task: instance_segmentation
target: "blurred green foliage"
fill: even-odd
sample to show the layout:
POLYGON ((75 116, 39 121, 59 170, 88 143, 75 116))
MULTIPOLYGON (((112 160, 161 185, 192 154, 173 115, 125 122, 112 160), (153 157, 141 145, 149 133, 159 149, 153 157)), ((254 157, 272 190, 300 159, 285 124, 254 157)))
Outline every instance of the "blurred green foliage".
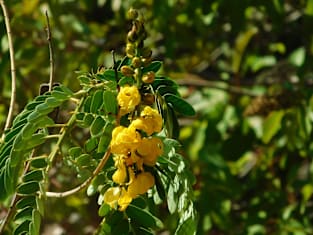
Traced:
MULTIPOLYGON (((126 11, 131 6, 141 9, 146 17, 149 44, 153 47, 154 57, 164 60, 163 72, 177 78, 177 82, 186 85, 181 91, 198 112, 194 119, 179 119, 183 126, 180 133, 183 151, 197 179, 194 189, 196 206, 199 212, 198 234, 246 234, 250 235, 265 234, 293 234, 297 235, 312 234, 313 154, 312 135, 313 107, 312 85, 313 37, 311 28, 313 21, 313 0, 290 1, 274 0, 262 1, 237 0, 233 1, 219 0, 173 0, 165 1, 77 0, 52 0, 48 1, 28 0, 6 2, 10 12, 16 56, 18 84, 17 111, 21 110, 28 101, 38 94, 40 84, 47 82, 49 77, 49 55, 45 29, 45 9, 49 12, 55 55, 55 82, 61 82, 73 90, 77 89, 76 70, 88 71, 102 65, 107 66, 112 64, 111 50, 115 50, 117 56, 122 55, 127 22, 126 11)), ((57 221, 68 234, 88 234, 88 229, 98 223, 96 203, 91 199, 81 200, 75 196, 64 200, 50 200, 47 206, 53 208, 44 222, 47 227, 51 221, 57 221), (80 228, 81 223, 88 227, 80 228)), ((9 103, 10 87, 8 45, 2 16, 0 16, 0 75, 0 128, 3 129, 9 103)), ((167 215, 166 211, 157 211, 159 215, 166 216, 165 227, 170 231, 176 226, 175 218, 167 215)), ((65 185, 70 183, 71 179, 63 178, 57 180, 65 185)))

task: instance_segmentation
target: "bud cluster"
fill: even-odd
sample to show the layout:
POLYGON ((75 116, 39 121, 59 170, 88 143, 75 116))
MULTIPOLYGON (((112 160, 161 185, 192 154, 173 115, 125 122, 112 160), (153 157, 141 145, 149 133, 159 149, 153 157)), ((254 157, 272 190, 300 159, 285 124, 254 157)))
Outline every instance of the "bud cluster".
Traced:
POLYGON ((145 29, 143 19, 139 17, 138 11, 134 9, 131 9, 128 14, 129 18, 133 21, 131 30, 127 33, 127 40, 126 47, 125 51, 128 58, 131 59, 131 65, 126 65, 122 66, 121 71, 124 76, 129 77, 134 77, 138 84, 142 83, 148 84, 153 83, 155 75, 153 71, 147 72, 146 74, 142 74, 142 68, 146 67, 150 65, 152 61, 152 50, 148 47, 144 47, 144 41, 147 37, 147 33, 145 29))

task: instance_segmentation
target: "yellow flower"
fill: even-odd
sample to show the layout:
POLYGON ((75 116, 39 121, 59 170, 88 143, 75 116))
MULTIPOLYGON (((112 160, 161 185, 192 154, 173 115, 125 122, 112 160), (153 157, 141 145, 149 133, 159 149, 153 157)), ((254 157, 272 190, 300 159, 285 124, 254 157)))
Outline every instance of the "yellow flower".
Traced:
POLYGON ((124 188, 123 187, 123 192, 121 196, 118 201, 119 209, 120 211, 124 211, 128 206, 131 202, 133 198, 128 194, 124 188))
POLYGON ((141 97, 137 87, 135 86, 124 86, 123 88, 122 86, 117 96, 118 103, 120 107, 120 111, 121 115, 125 115, 125 114, 129 113, 134 110, 136 106, 140 103, 141 99, 141 97))
POLYGON ((146 193, 155 183, 155 180, 153 175, 149 172, 143 172, 136 175, 130 175, 131 180, 127 190, 128 195, 133 198, 137 197, 138 195, 146 193))
POLYGON ((125 183, 127 176, 126 166, 123 164, 121 167, 117 168, 117 169, 112 176, 112 180, 116 183, 121 184, 125 183))
POLYGON ((145 106, 144 110, 141 112, 140 117, 134 120, 130 125, 130 126, 135 128, 136 129, 144 131, 147 135, 151 135, 156 132, 160 132, 162 129, 162 118, 161 116, 156 109, 154 109, 149 106, 145 106))
POLYGON ((111 150, 111 152, 115 154, 122 154, 126 155, 131 152, 135 151, 140 144, 141 142, 141 137, 139 133, 137 132, 135 128, 119 126, 112 131, 111 150))
POLYGON ((119 210, 122 211, 124 211, 130 203, 131 203, 132 199, 125 189, 126 188, 120 187, 111 187, 104 193, 103 198, 104 202, 110 206, 110 207, 116 209, 119 205, 119 210))
POLYGON ((154 166, 159 155, 160 156, 163 152, 163 145, 162 141, 158 138, 157 137, 153 137, 151 138, 143 138, 142 141, 141 145, 138 147, 137 151, 139 155, 143 158, 143 163, 146 165, 150 166, 154 166))

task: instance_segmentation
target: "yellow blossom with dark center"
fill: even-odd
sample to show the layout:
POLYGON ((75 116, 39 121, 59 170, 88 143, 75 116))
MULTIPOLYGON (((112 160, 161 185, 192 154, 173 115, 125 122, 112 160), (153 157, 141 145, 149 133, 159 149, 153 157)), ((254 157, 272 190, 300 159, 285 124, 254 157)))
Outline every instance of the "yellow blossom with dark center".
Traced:
POLYGON ((122 86, 117 96, 117 100, 120 108, 120 114, 123 115, 124 115, 133 111, 138 104, 140 103, 141 99, 141 97, 137 87, 135 86, 124 86, 123 88, 122 86))
POLYGON ((111 150, 112 153, 117 154, 121 154, 126 155, 136 150, 140 144, 141 142, 141 137, 139 133, 137 132, 135 128, 130 127, 118 126, 112 131, 111 150))
POLYGON ((135 128, 136 129, 144 131, 147 135, 151 135, 156 132, 160 132, 162 129, 163 121, 161 116, 156 109, 154 109, 149 106, 145 106, 144 110, 140 113, 140 117, 134 120, 130 125, 130 126, 135 128))
POLYGON ((155 137, 150 137, 148 138, 143 138, 142 141, 141 145, 138 147, 137 151, 139 155, 143 158, 143 163, 146 165, 150 166, 154 166, 159 155, 160 156, 163 152, 163 144, 161 140, 159 138, 155 137))

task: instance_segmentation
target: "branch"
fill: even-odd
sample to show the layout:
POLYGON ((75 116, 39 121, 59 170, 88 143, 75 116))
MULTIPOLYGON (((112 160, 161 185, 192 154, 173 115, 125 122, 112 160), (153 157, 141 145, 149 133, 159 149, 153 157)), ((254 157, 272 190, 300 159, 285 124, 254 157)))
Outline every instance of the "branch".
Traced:
POLYGON ((54 63, 53 52, 53 48, 51 38, 50 22, 49 21, 48 13, 47 11, 45 12, 47 24, 46 32, 47 30, 47 39, 49 47, 49 51, 50 65, 50 69, 49 86, 49 91, 51 91, 53 86, 54 74, 54 63))
MULTIPOLYGON (((14 53, 14 49, 13 44, 11 31, 9 19, 7 9, 4 0, 0 0, 0 4, 3 12, 5 23, 7 33, 9 48, 10 59, 11 73, 11 96, 10 105, 5 125, 4 130, 5 131, 10 128, 11 123, 13 118, 13 114, 16 96, 16 75, 15 70, 16 72, 15 66, 14 53)), ((1 138, 4 139, 4 133, 1 138)))
POLYGON ((64 197, 69 196, 78 192, 88 186, 95 177, 97 176, 104 166, 109 158, 111 151, 109 147, 107 151, 101 160, 97 167, 93 172, 91 176, 84 182, 80 185, 70 190, 63 192, 47 192, 44 194, 48 197, 53 197, 60 198, 64 197))

